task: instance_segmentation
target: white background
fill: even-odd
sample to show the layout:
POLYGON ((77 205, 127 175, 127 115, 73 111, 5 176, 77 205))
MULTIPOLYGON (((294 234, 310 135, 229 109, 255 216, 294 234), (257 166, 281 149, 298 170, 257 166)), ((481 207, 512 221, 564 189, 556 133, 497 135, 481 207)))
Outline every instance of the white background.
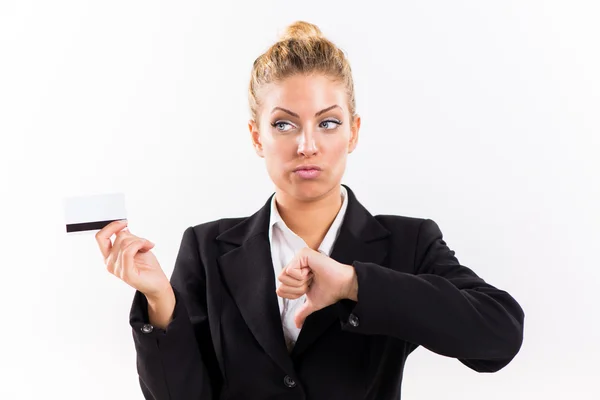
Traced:
POLYGON ((68 196, 125 192, 131 232, 156 242, 155 253, 169 277, 185 227, 221 217, 250 215, 263 205, 273 190, 262 160, 253 151, 247 129, 247 88, 252 61, 272 44, 288 24, 300 18, 314 23, 349 55, 356 83, 358 111, 363 121, 358 149, 351 155, 344 180, 373 214, 396 214, 435 219, 458 258, 487 281, 510 292, 526 310, 525 338, 522 350, 509 366, 495 374, 478 374, 456 361, 419 348, 408 360, 403 383, 403 399, 600 399, 599 257, 600 151, 600 8, 595 1, 302 1, 4 1, 0 2, 0 235, 1 257, 0 300, 0 399, 142 399, 135 367, 135 353, 128 319, 133 290, 106 271, 93 235, 66 235, 62 202, 68 196))

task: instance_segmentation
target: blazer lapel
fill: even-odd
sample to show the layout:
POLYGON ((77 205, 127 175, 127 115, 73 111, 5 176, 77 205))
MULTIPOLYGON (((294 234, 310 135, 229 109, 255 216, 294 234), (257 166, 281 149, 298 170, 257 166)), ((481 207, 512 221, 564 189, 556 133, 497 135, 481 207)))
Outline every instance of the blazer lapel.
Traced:
MULTIPOLYGON (((343 264, 351 265, 355 261, 369 262, 381 265, 387 256, 388 243, 386 239, 391 233, 373 217, 358 201, 348 186, 344 185, 348 193, 348 207, 340 229, 339 235, 333 247, 330 257, 343 264)), ((336 303, 320 310, 308 316, 305 321, 291 355, 293 359, 304 351, 336 321, 340 321, 336 303)))
MULTIPOLYGON (((224 244, 226 251, 217 259, 222 276, 246 323, 258 342, 269 356, 285 371, 293 373, 293 365, 292 358, 303 352, 338 319, 337 304, 331 305, 308 316, 290 356, 286 347, 276 292, 276 285, 270 246, 268 238, 268 226, 270 215, 270 202, 273 194, 260 210, 253 215, 220 234, 216 239, 224 244)), ((330 257, 339 262, 350 265, 355 261, 370 262, 380 264, 386 259, 388 243, 386 239, 390 234, 358 201, 348 186, 344 185, 348 193, 348 207, 330 257)))
POLYGON ((218 262, 223 278, 241 313, 246 323, 258 342, 269 356, 287 373, 293 373, 293 364, 285 344, 284 336, 276 292, 275 278, 268 236, 268 225, 270 214, 270 197, 265 205, 256 213, 242 222, 219 235, 216 239, 229 244, 230 250, 219 257, 218 262))

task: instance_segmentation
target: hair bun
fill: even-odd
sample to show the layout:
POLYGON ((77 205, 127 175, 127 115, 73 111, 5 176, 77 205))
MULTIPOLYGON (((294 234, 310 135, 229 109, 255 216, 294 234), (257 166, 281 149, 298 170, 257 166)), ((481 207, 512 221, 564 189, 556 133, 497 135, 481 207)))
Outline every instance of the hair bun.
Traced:
POLYGON ((280 41, 291 40, 289 39, 300 40, 307 40, 313 38, 320 38, 324 36, 321 31, 316 25, 303 21, 296 21, 287 27, 284 33, 280 36, 280 41))

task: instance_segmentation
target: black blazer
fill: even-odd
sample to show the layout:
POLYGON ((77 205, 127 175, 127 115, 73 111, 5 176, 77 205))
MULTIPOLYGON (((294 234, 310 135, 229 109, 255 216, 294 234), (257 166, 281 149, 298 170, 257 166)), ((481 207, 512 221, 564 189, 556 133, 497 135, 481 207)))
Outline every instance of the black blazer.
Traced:
POLYGON ((357 200, 350 188, 345 186, 348 191, 348 208, 330 257, 355 267, 358 280, 358 302, 344 300, 316 312, 307 318, 291 355, 286 349, 276 294, 276 285, 268 238, 271 197, 252 217, 227 218, 188 227, 184 232, 171 279, 176 298, 174 316, 166 331, 149 325, 146 297, 136 290, 131 310, 130 319, 137 356, 137 368, 142 391, 146 399, 164 400, 235 399, 386 400, 399 398, 404 363, 408 355, 420 345, 436 353, 457 359, 471 369, 481 372, 495 372, 507 365, 516 355, 522 345, 524 314, 522 308, 508 293, 487 283, 458 261, 443 239, 438 225, 433 220, 391 215, 371 215, 357 200))

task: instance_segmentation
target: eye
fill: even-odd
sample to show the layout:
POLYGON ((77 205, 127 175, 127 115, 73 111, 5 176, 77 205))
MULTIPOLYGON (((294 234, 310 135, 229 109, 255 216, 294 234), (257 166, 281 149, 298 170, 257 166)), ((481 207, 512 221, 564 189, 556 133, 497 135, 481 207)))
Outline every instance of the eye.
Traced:
POLYGON ((283 121, 276 121, 272 123, 271 122, 271 126, 275 127, 278 131, 285 132, 291 129, 293 126, 291 123, 283 121), (286 126, 288 127, 286 130, 286 126))
POLYGON ((319 125, 327 130, 331 130, 336 128, 341 125, 341 122, 336 120, 331 119, 323 121, 319 125))

